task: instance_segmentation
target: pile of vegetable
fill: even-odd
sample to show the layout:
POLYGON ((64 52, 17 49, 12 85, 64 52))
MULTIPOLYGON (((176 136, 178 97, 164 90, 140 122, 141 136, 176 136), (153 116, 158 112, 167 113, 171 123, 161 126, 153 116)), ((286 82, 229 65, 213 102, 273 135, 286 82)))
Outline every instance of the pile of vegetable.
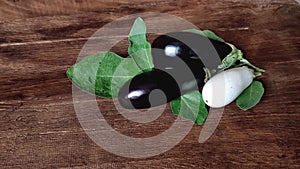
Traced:
POLYGON ((122 106, 129 109, 139 109, 148 108, 164 104, 170 102, 173 113, 180 116, 191 120, 200 126, 205 120, 208 113, 206 105, 215 108, 223 107, 236 100, 237 106, 243 110, 247 110, 253 107, 260 101, 264 91, 262 83, 252 79, 263 74, 264 70, 253 65, 243 57, 243 53, 233 45, 226 42, 211 31, 207 30, 202 31, 196 29, 184 30, 181 32, 172 32, 160 36, 151 44, 147 41, 146 32, 146 26, 144 22, 141 18, 137 18, 132 27, 128 37, 130 44, 128 48, 128 53, 130 57, 124 58, 112 52, 106 52, 93 55, 85 58, 68 69, 67 74, 68 78, 79 88, 87 92, 101 97, 110 98, 117 98, 122 106))

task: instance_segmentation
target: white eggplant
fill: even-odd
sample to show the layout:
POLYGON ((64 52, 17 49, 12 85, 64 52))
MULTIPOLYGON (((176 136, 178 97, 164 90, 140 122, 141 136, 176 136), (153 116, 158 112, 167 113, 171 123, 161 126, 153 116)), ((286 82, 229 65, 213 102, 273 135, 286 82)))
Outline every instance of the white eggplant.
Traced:
POLYGON ((227 105, 233 101, 252 83, 254 76, 253 70, 245 66, 242 67, 230 69, 217 74, 210 79, 204 86, 202 90, 202 94, 204 102, 209 106, 214 108, 218 108, 223 107, 227 105))

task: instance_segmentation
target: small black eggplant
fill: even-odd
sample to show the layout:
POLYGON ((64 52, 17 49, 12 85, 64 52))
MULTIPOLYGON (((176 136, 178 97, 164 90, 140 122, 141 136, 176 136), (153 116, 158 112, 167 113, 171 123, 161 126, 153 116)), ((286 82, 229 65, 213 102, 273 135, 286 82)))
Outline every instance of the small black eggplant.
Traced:
POLYGON ((180 90, 176 81, 171 75, 161 70, 157 69, 153 69, 152 71, 143 73, 136 76, 132 79, 127 82, 121 89, 118 96, 119 102, 123 107, 131 109, 135 108, 138 109, 144 108, 148 108, 160 105, 170 101, 180 96, 181 94, 180 90), (158 90, 155 92, 156 88, 158 90))
POLYGON ((137 108, 136 109, 148 108, 164 104, 172 100, 177 98, 186 93, 193 90, 198 90, 202 88, 204 84, 205 74, 203 67, 206 67, 210 69, 214 69, 221 64, 221 60, 227 56, 232 50, 228 44, 211 39, 194 33, 184 32, 173 32, 158 37, 152 44, 152 55, 155 68, 152 71, 143 73, 134 77, 133 79, 128 81, 121 89, 118 96, 119 101, 122 106, 129 109, 137 108))

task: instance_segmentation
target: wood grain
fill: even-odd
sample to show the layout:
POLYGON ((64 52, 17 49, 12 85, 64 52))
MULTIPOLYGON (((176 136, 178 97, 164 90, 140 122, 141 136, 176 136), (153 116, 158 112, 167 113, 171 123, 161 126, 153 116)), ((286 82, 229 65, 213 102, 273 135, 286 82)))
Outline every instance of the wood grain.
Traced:
MULTIPOLYGON (((125 0, 115 1, 41 1, 5 0, 0 2, 0 122, 0 168, 300 168, 300 79, 298 73, 300 69, 300 28, 300 5, 293 1, 277 0, 250 0, 236 1, 232 0, 220 1, 215 0, 185 1, 159 1, 153 0, 142 3, 136 0, 130 2, 125 0), (203 29, 211 29, 229 42, 237 45, 251 62, 267 71, 260 79, 264 84, 266 92, 261 103, 254 108, 245 112, 239 109, 233 104, 227 106, 220 123, 213 136, 206 142, 202 144, 197 142, 202 126, 195 126, 183 141, 171 150, 165 153, 154 157, 143 159, 131 159, 117 156, 107 152, 93 142, 85 133, 78 121, 73 107, 71 85, 65 74, 66 69, 75 63, 77 56, 85 42, 94 32, 105 24, 125 15, 145 11, 166 12, 183 18, 203 29)), ((111 100, 99 98, 97 100, 102 111, 109 124, 118 131, 129 136, 138 137, 147 137, 156 135, 170 127, 176 117, 172 115, 169 105, 158 119, 148 124, 140 124, 128 121, 116 111, 111 100)), ((124 41, 113 48, 117 53, 123 53, 128 42, 124 41)))

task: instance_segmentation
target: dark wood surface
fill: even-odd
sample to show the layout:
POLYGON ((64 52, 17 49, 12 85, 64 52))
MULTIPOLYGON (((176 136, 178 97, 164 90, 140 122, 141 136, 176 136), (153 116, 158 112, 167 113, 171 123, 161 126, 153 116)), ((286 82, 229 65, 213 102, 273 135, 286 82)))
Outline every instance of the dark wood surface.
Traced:
MULTIPOLYGON (((219 1, 215 0, 185 1, 175 1, 171 0, 159 1, 116 1, 64 1, 2 0, 0 4, 0 137, 0 168, 186 168, 300 168, 300 48, 300 7, 295 0, 247 0, 239 1, 231 0, 219 1), (72 99, 72 86, 65 74, 66 69, 75 63, 79 52, 86 41, 95 31, 105 24, 125 15, 146 11, 152 11, 169 13, 183 18, 203 29, 211 29, 228 41, 236 45, 244 51, 245 57, 258 66, 264 68, 266 72, 260 79, 264 84, 266 92, 260 104, 248 111, 242 111, 233 104, 226 106, 225 111, 218 127, 213 136, 206 142, 202 144, 198 143, 198 139, 202 126, 194 126, 191 131, 182 142, 169 151, 154 157, 142 159, 133 159, 117 156, 107 152, 93 142, 85 133, 79 123, 74 110, 72 99)), ((176 117, 172 116, 169 105, 160 118, 148 124, 143 125, 129 122, 117 113, 109 99, 97 98, 101 105, 101 109, 107 120, 117 131, 130 136, 139 137, 149 137, 160 133, 170 127, 176 117)), ((114 49, 121 53, 124 48, 125 43, 114 49)))

